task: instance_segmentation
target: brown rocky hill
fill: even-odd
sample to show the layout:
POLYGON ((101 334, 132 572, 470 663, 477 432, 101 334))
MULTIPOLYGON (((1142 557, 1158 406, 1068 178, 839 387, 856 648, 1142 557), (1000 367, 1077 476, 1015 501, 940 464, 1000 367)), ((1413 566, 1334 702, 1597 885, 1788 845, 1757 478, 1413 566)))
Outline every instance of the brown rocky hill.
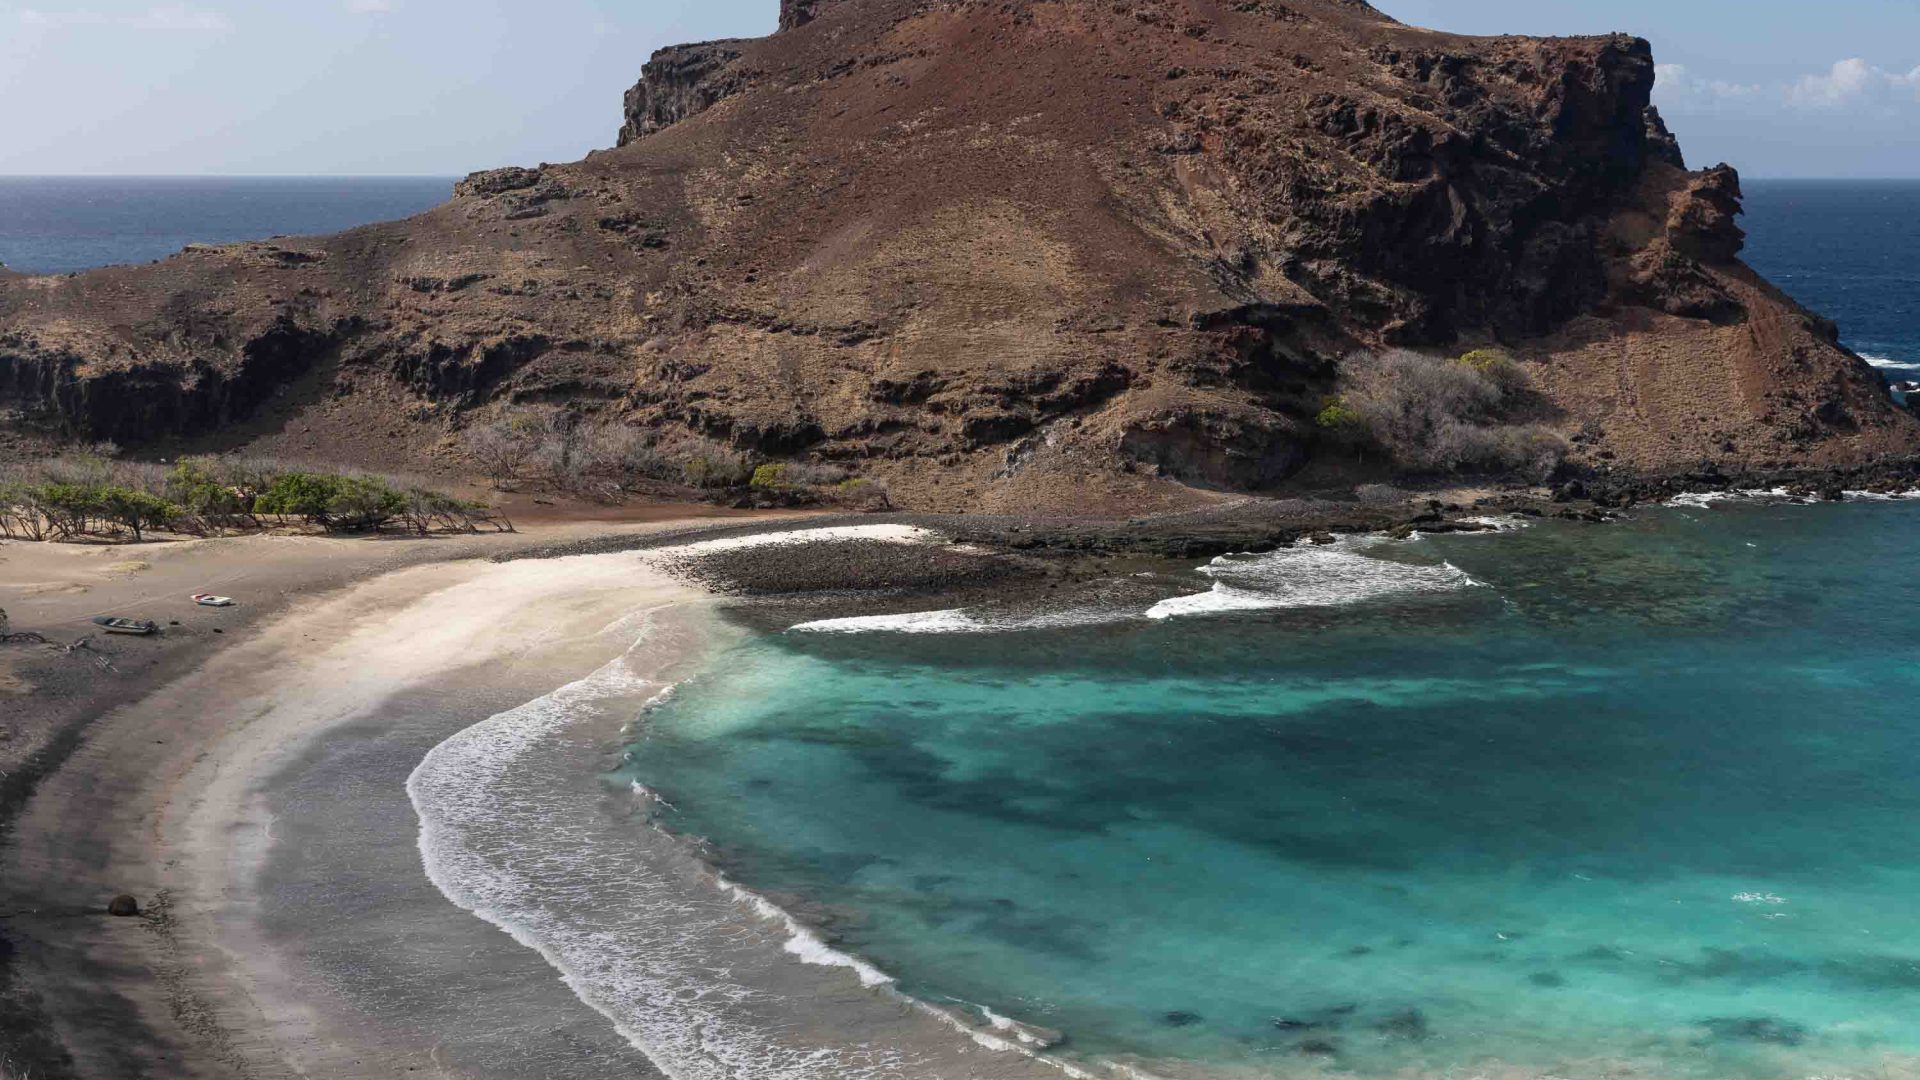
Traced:
POLYGON ((1496 342, 1524 360, 1551 425, 1574 439, 1574 467, 1668 474, 1701 466, 1849 465, 1920 450, 1920 427, 1824 320, 1800 308, 1740 263, 1739 181, 1730 168, 1691 173, 1653 108, 1651 47, 1636 38, 1466 38, 1406 26, 1355 0, 785 0, 778 34, 662 50, 627 97, 620 146, 573 164, 475 174, 446 205, 415 218, 327 237, 191 249, 160 264, 55 278, 0 275, 0 400, 18 428, 173 447, 188 435, 352 462, 448 462, 459 427, 507 403, 568 403, 665 432, 697 432, 767 457, 837 461, 891 482, 897 501, 933 508, 1094 510, 1183 504, 1194 487, 1273 491, 1334 453, 1312 424, 1350 350, 1396 345, 1452 354, 1496 342))

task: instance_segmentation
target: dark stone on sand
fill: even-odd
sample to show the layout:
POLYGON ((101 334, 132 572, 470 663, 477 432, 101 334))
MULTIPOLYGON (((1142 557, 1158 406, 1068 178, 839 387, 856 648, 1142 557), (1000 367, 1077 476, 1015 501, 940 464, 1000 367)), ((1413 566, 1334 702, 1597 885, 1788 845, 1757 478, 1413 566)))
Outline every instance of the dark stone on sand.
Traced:
POLYGON ((1806 1029, 1800 1025, 1770 1017, 1736 1017, 1732 1018, 1711 1018, 1700 1022, 1715 1040, 1760 1043, 1785 1046, 1799 1046, 1805 1041, 1806 1029))
POLYGON ((1528 980, 1532 985, 1545 988, 1559 988, 1566 986, 1566 978, 1554 972, 1537 972, 1528 976, 1528 980))
POLYGON ((136 898, 130 895, 122 894, 113 898, 106 909, 109 915, 117 917, 131 917, 136 916, 141 912, 136 898))
POLYGON ((1199 1014, 1188 1011, 1172 1011, 1162 1015, 1163 1022, 1170 1026, 1177 1027, 1188 1027, 1197 1024, 1203 1019, 1199 1014))
POLYGON ((1331 1056, 1338 1054, 1338 1045, 1328 1040, 1309 1040, 1299 1044, 1298 1049, 1301 1054, 1313 1056, 1331 1056))

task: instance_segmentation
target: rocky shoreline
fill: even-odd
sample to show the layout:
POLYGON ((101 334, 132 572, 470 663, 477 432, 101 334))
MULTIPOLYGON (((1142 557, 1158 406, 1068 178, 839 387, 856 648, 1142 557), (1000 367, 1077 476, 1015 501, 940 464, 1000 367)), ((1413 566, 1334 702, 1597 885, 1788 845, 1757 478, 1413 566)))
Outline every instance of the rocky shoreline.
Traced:
MULTIPOLYGON (((1123 519, 1038 515, 890 513, 828 514, 786 522, 700 530, 701 538, 743 536, 777 529, 802 531, 865 524, 898 524, 931 530, 956 544, 976 546, 999 558, 968 558, 937 547, 852 541, 809 544, 803 549, 757 547, 681 559, 677 568, 704 586, 732 596, 769 596, 826 593, 934 593, 975 586, 1012 586, 1087 576, 1090 561, 1124 559, 1197 561, 1232 553, 1262 553, 1297 543, 1357 534, 1409 535, 1491 531, 1487 518, 1507 515, 1602 524, 1622 511, 1690 495, 1765 491, 1804 501, 1840 501, 1850 493, 1897 495, 1920 490, 1920 458, 1905 458, 1849 467, 1728 470, 1712 464, 1674 475, 1591 474, 1545 487, 1488 491, 1367 489, 1346 498, 1248 498, 1202 510, 1123 519)), ((603 537, 542 546, 498 556, 501 560, 560 557, 662 547, 684 542, 692 533, 669 532, 645 537, 603 537)))

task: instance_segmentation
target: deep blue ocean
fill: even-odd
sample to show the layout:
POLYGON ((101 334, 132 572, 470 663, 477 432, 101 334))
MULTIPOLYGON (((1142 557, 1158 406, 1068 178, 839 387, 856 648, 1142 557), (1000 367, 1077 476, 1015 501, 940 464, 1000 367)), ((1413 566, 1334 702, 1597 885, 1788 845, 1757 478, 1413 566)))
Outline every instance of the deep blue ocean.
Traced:
POLYGON ((26 273, 64 273, 117 264, 143 263, 167 257, 191 243, 225 243, 287 235, 321 234, 416 214, 451 198, 453 177, 339 178, 194 178, 0 177, 0 265, 26 273))
POLYGON ((1920 249, 1920 180, 1864 181, 1745 181, 1748 245, 1743 257, 1757 270, 1803 304, 1839 322, 1844 342, 1878 366, 1901 378, 1920 378, 1920 263, 1912 255, 1920 249))

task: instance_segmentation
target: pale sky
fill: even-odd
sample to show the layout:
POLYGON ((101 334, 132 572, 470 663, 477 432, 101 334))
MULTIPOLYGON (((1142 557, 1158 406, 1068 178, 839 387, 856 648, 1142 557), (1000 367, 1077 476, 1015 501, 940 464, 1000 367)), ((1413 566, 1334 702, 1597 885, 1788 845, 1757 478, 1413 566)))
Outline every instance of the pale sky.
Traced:
MULTIPOLYGON (((686 41, 771 32, 778 0, 154 0, 0 0, 0 174, 454 174, 505 164, 571 160, 612 143, 623 93, 655 47, 686 41)), ((1467 33, 1584 33, 1624 30, 1652 38, 1663 72, 1657 100, 1696 166, 1728 159, 1752 176, 1920 176, 1920 2, 1893 0, 1375 0, 1402 21, 1467 33)))

